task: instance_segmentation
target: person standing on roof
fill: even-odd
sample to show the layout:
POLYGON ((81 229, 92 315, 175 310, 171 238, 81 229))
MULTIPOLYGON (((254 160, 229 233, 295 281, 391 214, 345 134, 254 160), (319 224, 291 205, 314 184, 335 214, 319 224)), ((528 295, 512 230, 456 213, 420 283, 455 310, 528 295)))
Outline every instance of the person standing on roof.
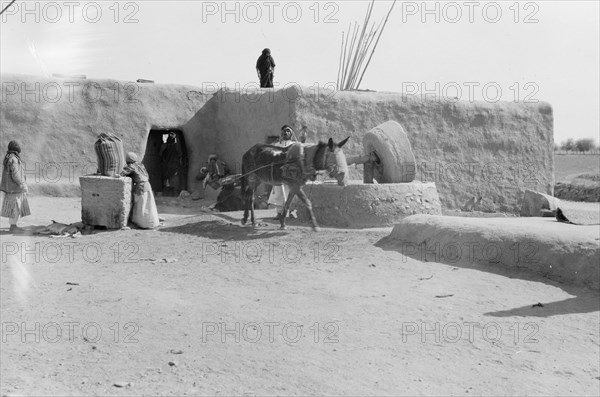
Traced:
POLYGON ((258 59, 256 64, 256 68, 260 82, 260 88, 273 88, 273 80, 274 76, 275 62, 271 54, 270 49, 266 48, 262 51, 261 55, 258 59))

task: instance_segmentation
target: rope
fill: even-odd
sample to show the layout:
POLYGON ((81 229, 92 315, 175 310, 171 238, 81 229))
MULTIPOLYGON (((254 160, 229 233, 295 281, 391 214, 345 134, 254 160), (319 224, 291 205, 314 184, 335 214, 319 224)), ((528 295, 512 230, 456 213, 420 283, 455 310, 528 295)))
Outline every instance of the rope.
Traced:
MULTIPOLYGON (((275 165, 285 164, 289 162, 287 161, 284 161, 280 162, 276 162, 265 165, 255 169, 247 173, 241 175, 233 179, 236 181, 259 170, 267 167, 271 167, 275 165)), ((232 191, 233 192, 223 199, 218 201, 212 206, 213 208, 217 206, 219 204, 225 201, 234 195, 235 190, 235 186, 232 190, 232 191)), ((223 189, 222 185, 220 189, 223 189)), ((244 200, 243 198, 242 196, 242 200, 244 200)))
MULTIPOLYGON (((256 172, 257 171, 267 167, 271 167, 275 165, 279 165, 290 164, 301 160, 296 160, 290 161, 284 160, 286 161, 275 162, 259 167, 251 171, 241 175, 235 178, 235 180, 239 180, 239 179, 256 172)), ((325 158, 326 155, 326 151, 323 157, 325 158)), ((316 170, 315 170, 315 172, 320 172, 316 170)), ((327 171, 325 170, 320 170, 323 171, 327 171)))
MULTIPOLYGON (((212 205, 213 208, 217 206, 219 204, 224 202, 228 199, 234 195, 235 187, 230 194, 222 200, 218 200, 215 204, 212 205)), ((309 198, 309 200, 312 194, 312 190, 314 185, 314 181, 311 181, 310 185, 309 198)), ((317 171, 315 172, 320 173, 325 170, 319 170, 321 171, 317 171)), ((251 172, 243 175, 247 175, 255 171, 257 170, 255 170, 251 172)), ((244 176, 241 176, 237 178, 240 178, 244 176)), ((279 164, 277 163, 272 163, 275 164, 279 164)), ((242 196, 242 200, 244 200, 243 198, 242 196)), ((223 187, 220 188, 223 189, 223 187)))
POLYGON ((288 163, 286 162, 288 161, 285 161, 281 162, 277 162, 268 164, 255 169, 247 173, 237 176, 232 180, 236 181, 261 169, 275 165, 284 164, 288 163))
MULTIPOLYGON (((301 160, 297 160, 289 161, 285 160, 285 161, 270 163, 266 165, 262 166, 244 174, 242 174, 233 179, 236 181, 261 169, 268 167, 272 167, 275 165, 281 165, 295 162, 301 160)), ((233 195, 233 191, 235 191, 235 186, 231 194, 225 198, 221 200, 216 202, 213 206, 214 207, 228 199, 233 195)), ((324 152, 323 159, 323 166, 325 166, 326 160, 327 151, 324 152)), ((311 181, 311 187, 309 193, 309 198, 310 198, 314 184, 314 181, 311 181)), ((325 172, 327 170, 315 170, 315 173, 318 174, 321 172, 325 172)), ((243 198, 242 196, 242 200, 244 200, 243 198)), ((223 187, 220 188, 223 189, 223 187)))

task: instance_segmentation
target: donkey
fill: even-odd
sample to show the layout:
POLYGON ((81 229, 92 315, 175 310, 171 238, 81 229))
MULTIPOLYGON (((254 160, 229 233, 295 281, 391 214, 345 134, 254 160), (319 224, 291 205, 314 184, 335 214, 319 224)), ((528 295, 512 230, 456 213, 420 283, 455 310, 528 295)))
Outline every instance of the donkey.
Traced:
POLYGON ((244 212, 242 224, 246 224, 250 210, 252 226, 255 226, 254 207, 254 191, 262 182, 277 186, 284 185, 288 187, 289 193, 280 218, 280 229, 285 229, 285 221, 288 210, 294 197, 298 195, 307 207, 310 215, 314 232, 319 230, 312 208, 312 204, 303 189, 306 182, 307 176, 303 174, 304 164, 311 164, 315 171, 326 170, 330 177, 337 179, 338 185, 345 186, 348 178, 348 165, 344 154, 341 148, 348 141, 349 137, 337 144, 330 138, 328 143, 308 144, 296 143, 287 147, 281 147, 264 144, 258 144, 254 146, 245 153, 242 160, 242 178, 241 187, 244 200, 244 212))

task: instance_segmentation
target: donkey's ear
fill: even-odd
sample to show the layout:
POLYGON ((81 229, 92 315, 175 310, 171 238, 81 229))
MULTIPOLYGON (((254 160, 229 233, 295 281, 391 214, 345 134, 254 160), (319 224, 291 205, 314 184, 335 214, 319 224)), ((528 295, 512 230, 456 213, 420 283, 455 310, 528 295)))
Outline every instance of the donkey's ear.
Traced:
POLYGON ((350 136, 348 137, 339 143, 337 144, 338 148, 340 148, 346 144, 350 137, 350 136))
POLYGON ((333 150, 334 148, 334 143, 332 138, 329 138, 328 142, 328 146, 330 150, 333 150))

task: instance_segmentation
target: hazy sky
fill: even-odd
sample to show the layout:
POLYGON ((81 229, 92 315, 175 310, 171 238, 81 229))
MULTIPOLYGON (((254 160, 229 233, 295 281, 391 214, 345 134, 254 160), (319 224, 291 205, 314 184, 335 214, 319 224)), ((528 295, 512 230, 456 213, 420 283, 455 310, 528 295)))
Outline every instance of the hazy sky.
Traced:
MULTIPOLYGON (((49 73, 84 74, 91 78, 112 78, 122 80, 150 79, 160 83, 173 83, 199 86, 220 85, 247 87, 257 82, 255 63, 263 48, 269 47, 277 64, 275 82, 281 86, 290 83, 327 87, 336 82, 342 33, 355 21, 362 23, 369 2, 355 1, 240 2, 172 1, 113 1, 92 2, 62 1, 51 2, 19 1, 3 15, 0 27, 1 72, 40 75, 49 73)), ((599 1, 589 1, 515 1, 397 2, 360 88, 380 91, 409 92, 416 96, 425 95, 424 89, 429 90, 428 97, 446 101, 444 94, 464 100, 495 100, 500 92, 506 101, 540 100, 549 102, 554 108, 556 142, 570 137, 599 139, 600 16, 599 1)), ((378 23, 389 9, 391 2, 377 0, 371 20, 378 23)), ((2 8, 10 2, 2 0, 2 8)))

